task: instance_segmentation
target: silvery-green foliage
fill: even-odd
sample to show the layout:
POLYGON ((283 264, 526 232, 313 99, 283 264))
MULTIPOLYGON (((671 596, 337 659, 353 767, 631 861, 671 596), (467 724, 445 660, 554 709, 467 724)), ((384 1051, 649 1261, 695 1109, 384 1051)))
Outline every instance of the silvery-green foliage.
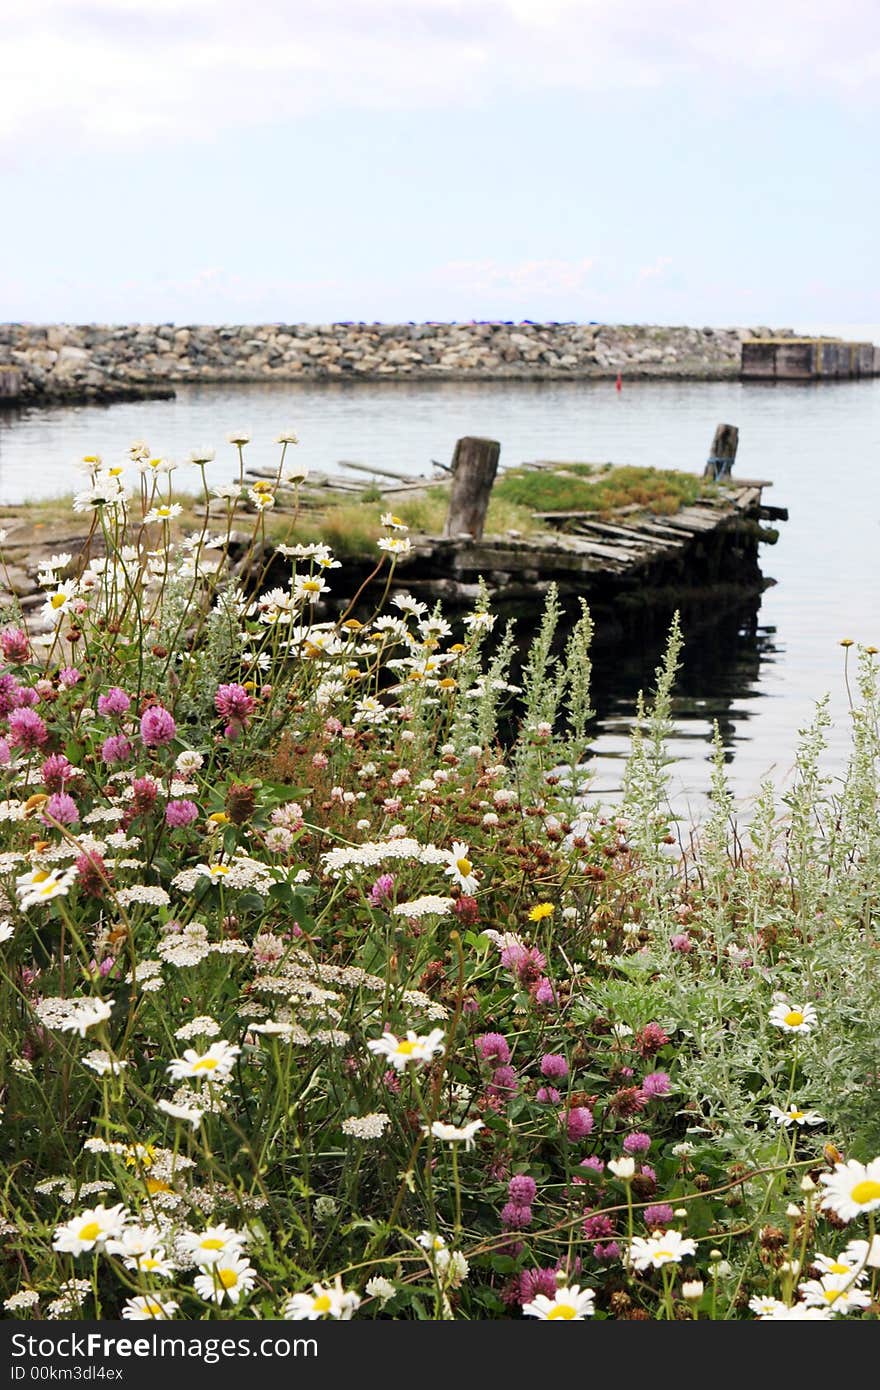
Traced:
POLYGON ((878 867, 880 863, 880 700, 878 696, 876 660, 873 653, 860 651, 857 684, 860 700, 851 710, 852 728, 852 750, 833 822, 830 858, 831 871, 840 888, 838 907, 845 907, 849 917, 866 925, 876 903, 878 867))
POLYGON ((795 759, 795 779, 793 787, 781 797, 789 812, 786 853, 797 888, 799 922, 802 928, 814 921, 825 893, 827 836, 829 809, 826 798, 830 780, 821 770, 821 757, 827 746, 825 731, 830 725, 829 698, 827 694, 817 702, 814 720, 801 732, 795 759))
POLYGON ((232 679, 239 672, 242 650, 239 635, 242 609, 247 603, 240 588, 234 584, 218 591, 214 605, 205 620, 199 643, 190 660, 181 671, 182 685, 178 707, 184 716, 209 722, 214 719, 213 702, 218 683, 225 679, 232 679))
POLYGON ((628 837, 651 879, 651 911, 659 911, 661 895, 667 891, 674 871, 668 856, 663 851, 663 840, 668 828, 670 817, 668 805, 669 760, 665 746, 673 729, 672 714, 672 694, 683 642, 678 613, 673 616, 663 662, 657 667, 655 693, 649 710, 640 693, 623 783, 623 812, 629 824, 628 837))
MULTIPOLYGON (((490 731, 488 742, 484 740, 479 730, 479 713, 485 697, 483 679, 485 660, 485 647, 491 628, 473 628, 465 640, 465 650, 455 668, 457 687, 454 712, 444 740, 453 744, 457 755, 461 756, 467 748, 478 743, 486 749, 495 738, 495 723, 492 717, 485 721, 490 731)), ((480 577, 474 610, 477 614, 490 612, 490 596, 485 581, 480 577)), ((506 679, 506 664, 498 680, 506 679)), ((508 651, 507 666, 511 659, 508 651)))
POLYGON ((594 629, 592 618, 586 600, 580 599, 580 617, 573 628, 566 645, 564 668, 566 683, 564 702, 567 718, 565 737, 564 760, 570 768, 573 788, 577 769, 586 751, 587 725, 595 713, 590 704, 592 669, 591 647, 594 629))
POLYGON ((497 740, 500 711, 510 697, 509 684, 510 667, 515 648, 514 624, 510 622, 506 625, 504 635, 480 680, 478 696, 474 700, 475 741, 484 749, 490 749, 497 740))

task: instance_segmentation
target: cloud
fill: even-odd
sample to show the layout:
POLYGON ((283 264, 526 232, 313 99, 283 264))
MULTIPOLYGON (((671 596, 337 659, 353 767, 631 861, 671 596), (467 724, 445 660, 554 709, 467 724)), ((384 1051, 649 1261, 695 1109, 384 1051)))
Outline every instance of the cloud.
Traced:
POLYGON ((640 281, 651 280, 657 280, 665 277, 669 269, 673 263, 672 258, 668 256, 658 256, 652 264, 639 268, 638 277, 640 281))
POLYGON ((585 289, 588 275, 595 263, 591 258, 574 261, 553 259, 545 260, 526 260, 511 264, 500 264, 490 259, 450 262, 438 269, 437 278, 449 288, 478 293, 486 291, 512 291, 518 293, 551 294, 559 292, 573 293, 585 289))
POLYGON ((303 114, 338 109, 415 110, 479 104, 516 92, 622 90, 697 83, 709 94, 769 83, 781 90, 828 93, 874 102, 880 73, 880 6, 870 0, 805 0, 737 0, 631 0, 627 6, 595 0, 248 0, 62 0, 7 0, 0 63, 0 138, 14 148, 76 142, 112 148, 165 140, 191 142, 234 129, 289 121, 303 114))

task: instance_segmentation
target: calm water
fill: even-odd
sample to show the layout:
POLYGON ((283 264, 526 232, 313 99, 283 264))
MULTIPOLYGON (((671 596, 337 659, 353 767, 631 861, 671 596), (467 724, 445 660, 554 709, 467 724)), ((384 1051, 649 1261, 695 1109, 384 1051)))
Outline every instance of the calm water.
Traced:
MULTIPOLYGON (((781 783, 790 772, 797 731, 810 719, 813 699, 830 690, 835 721, 828 769, 839 772, 846 748, 848 721, 840 639, 845 636, 880 646, 880 379, 868 382, 774 386, 729 383, 626 383, 619 395, 610 383, 400 383, 239 385, 181 388, 175 401, 57 409, 0 416, 0 503, 58 494, 75 486, 70 464, 84 453, 99 452, 107 461, 120 458, 132 439, 146 439, 154 451, 182 459, 195 444, 216 446, 215 479, 231 474, 235 452, 224 440, 229 429, 248 427, 255 441, 248 451, 252 463, 272 463, 278 455, 271 441, 282 429, 295 429, 301 440, 296 459, 318 471, 346 458, 411 474, 430 473, 431 459, 448 461, 458 436, 480 433, 502 440, 502 465, 538 458, 610 461, 701 471, 716 423, 726 420, 741 427, 736 474, 774 480, 764 500, 790 508, 778 545, 762 549, 764 573, 778 582, 763 595, 759 612, 688 648, 673 744, 675 804, 700 812, 708 781, 708 745, 713 717, 722 721, 734 788, 748 799, 768 772, 781 783)), ((597 791, 617 787, 635 692, 653 670, 654 652, 638 654, 602 673, 596 744, 597 791)))

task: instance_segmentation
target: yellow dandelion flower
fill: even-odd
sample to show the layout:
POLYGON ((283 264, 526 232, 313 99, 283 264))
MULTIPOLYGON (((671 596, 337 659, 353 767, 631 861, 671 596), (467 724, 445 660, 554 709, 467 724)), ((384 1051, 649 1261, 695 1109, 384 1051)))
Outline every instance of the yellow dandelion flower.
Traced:
POLYGON ((529 912, 528 917, 530 921, 535 922, 541 921, 551 916, 554 911, 554 905, 547 901, 536 904, 529 912))

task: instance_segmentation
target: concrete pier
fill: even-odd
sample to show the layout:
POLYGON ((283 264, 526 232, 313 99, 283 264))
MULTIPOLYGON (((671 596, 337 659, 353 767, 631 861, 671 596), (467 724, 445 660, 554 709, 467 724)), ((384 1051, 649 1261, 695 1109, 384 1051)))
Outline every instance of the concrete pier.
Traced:
POLYGON ((867 378, 880 374, 880 348, 869 342, 855 342, 829 338, 776 338, 767 337, 743 341, 741 355, 741 380, 802 381, 867 378))

